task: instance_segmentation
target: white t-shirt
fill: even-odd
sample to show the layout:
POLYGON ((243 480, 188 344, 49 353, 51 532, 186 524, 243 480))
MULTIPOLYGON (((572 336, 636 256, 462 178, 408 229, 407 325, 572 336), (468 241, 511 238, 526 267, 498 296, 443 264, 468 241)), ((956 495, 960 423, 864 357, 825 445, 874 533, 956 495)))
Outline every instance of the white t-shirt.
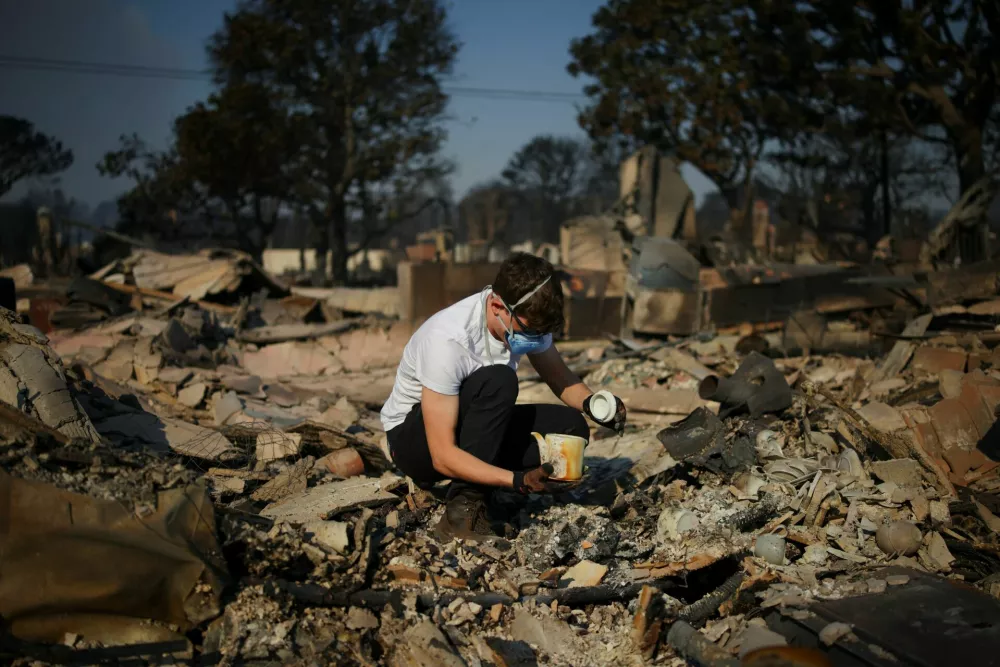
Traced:
POLYGON ((412 336, 405 348, 398 368, 392 393, 382 408, 381 419, 384 429, 388 431, 403 422, 413 407, 420 402, 423 386, 443 395, 457 395, 464 380, 475 371, 492 363, 503 364, 516 370, 521 356, 511 355, 506 346, 486 331, 484 324, 484 303, 489 292, 488 288, 448 307, 429 318, 412 336))

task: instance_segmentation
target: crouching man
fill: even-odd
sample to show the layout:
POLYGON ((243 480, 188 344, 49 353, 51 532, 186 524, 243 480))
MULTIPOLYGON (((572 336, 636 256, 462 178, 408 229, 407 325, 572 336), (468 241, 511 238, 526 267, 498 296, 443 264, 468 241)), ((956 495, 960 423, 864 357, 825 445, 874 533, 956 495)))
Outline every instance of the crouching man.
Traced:
MULTIPOLYGON (((550 466, 541 464, 539 448, 531 432, 567 434, 589 439, 589 428, 583 414, 594 420, 589 404, 593 393, 567 366, 552 343, 552 335, 563 325, 563 295, 552 264, 534 255, 516 254, 502 264, 493 285, 433 315, 413 334, 403 353, 391 395, 380 413, 394 463, 421 487, 446 479, 452 479, 445 513, 436 531, 440 538, 486 539, 492 536, 484 508, 492 488, 507 488, 522 493, 549 491, 550 466), (527 354, 534 368, 564 405, 533 404, 515 405, 518 393, 517 367, 522 356, 527 354)), ((626 417, 624 404, 616 399, 617 412, 600 425, 623 431, 626 417)))

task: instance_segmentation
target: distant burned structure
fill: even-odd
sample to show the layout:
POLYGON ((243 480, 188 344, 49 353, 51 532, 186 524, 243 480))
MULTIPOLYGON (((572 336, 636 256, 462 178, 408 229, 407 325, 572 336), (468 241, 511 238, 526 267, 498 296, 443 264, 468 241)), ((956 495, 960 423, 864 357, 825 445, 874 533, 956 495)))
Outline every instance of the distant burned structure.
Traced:
POLYGON ((489 258, 501 259, 509 252, 511 247, 528 241, 537 242, 558 242, 558 230, 547 230, 545 226, 534 223, 531 210, 522 193, 511 186, 498 182, 471 190, 458 204, 458 240, 468 248, 467 255, 460 258, 466 261, 483 261, 489 258))
POLYGON ((36 246, 38 237, 35 213, 31 207, 20 204, 0 204, 0 227, 3 231, 3 240, 0 244, 0 266, 10 266, 22 263, 28 263, 32 261, 32 249, 36 246))
POLYGON ((619 175, 620 189, 620 206, 623 210, 623 225, 632 236, 651 236, 695 242, 697 235, 694 194, 680 172, 680 164, 674 157, 662 155, 653 146, 646 146, 621 163, 619 175))

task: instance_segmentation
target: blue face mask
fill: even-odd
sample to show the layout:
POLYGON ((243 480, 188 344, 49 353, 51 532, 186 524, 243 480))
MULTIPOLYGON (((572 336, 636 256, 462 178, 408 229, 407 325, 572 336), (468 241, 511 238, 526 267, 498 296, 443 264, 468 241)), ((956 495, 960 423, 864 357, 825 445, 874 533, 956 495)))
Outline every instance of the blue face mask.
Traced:
POLYGON ((529 336, 519 332, 514 332, 506 331, 506 342, 512 355, 529 355, 541 352, 551 346, 552 335, 548 334, 529 336))
MULTIPOLYGON (((512 355, 529 355, 541 352, 551 346, 552 334, 538 334, 530 335, 523 332, 512 331, 500 320, 501 324, 505 330, 505 340, 512 355)), ((511 315, 511 320, 515 320, 514 310, 525 302, 551 280, 551 275, 516 302, 513 306, 507 306, 501 297, 501 301, 511 315)))

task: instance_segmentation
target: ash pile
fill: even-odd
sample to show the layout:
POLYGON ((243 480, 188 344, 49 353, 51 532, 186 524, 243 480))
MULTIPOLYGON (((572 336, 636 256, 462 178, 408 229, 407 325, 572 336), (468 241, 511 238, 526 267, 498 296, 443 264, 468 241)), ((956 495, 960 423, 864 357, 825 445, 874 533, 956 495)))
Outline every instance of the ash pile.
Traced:
MULTIPOLYGON (((417 489, 392 468, 376 411, 388 392, 408 330, 391 318, 342 310, 319 297, 292 293, 234 252, 183 259, 141 252, 28 307, 48 323, 33 327, 11 310, 0 311, 0 490, 4 557, 0 562, 4 660, 17 664, 133 664, 584 665, 884 665, 993 664, 1000 622, 1000 432, 995 413, 1000 400, 1000 304, 992 300, 913 315, 897 335, 859 317, 836 325, 886 334, 886 353, 870 359, 792 349, 780 334, 704 335, 649 344, 625 340, 560 344, 564 355, 594 389, 607 388, 626 400, 631 421, 625 436, 596 430, 587 449, 584 482, 558 495, 495 494, 489 513, 499 537, 487 543, 439 542, 434 535, 444 493, 417 489)), ((519 401, 555 400, 525 369, 519 401)))

